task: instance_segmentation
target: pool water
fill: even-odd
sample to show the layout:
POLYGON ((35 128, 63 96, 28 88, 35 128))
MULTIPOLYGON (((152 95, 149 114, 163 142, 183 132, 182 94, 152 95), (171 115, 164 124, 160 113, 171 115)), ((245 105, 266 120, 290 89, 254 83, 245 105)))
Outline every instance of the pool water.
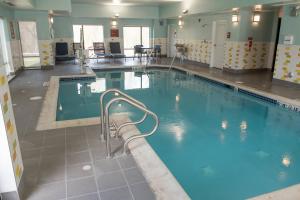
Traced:
MULTIPOLYGON (((97 72, 97 79, 75 80, 61 80, 60 85, 57 112, 57 120, 67 120, 99 116, 99 99, 100 93, 109 88, 118 88, 143 102, 158 115, 161 123, 157 133, 146 139, 192 199, 222 199, 226 200, 245 199, 300 183, 300 114, 283 108, 279 106, 233 90, 181 72, 174 71, 170 72, 166 71, 155 70, 148 75, 139 73, 120 71, 97 72)), ((118 104, 113 107, 114 112, 130 111, 132 120, 142 115, 124 104, 118 104)), ((138 128, 142 131, 151 128, 153 121, 149 120, 138 128)))

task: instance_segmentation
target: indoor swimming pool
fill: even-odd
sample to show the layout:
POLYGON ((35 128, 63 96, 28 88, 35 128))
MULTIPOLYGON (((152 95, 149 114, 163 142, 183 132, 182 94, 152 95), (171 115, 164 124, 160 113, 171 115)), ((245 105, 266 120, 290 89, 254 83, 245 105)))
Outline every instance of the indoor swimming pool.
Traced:
MULTIPOLYGON (((157 133, 147 139, 150 145, 172 173, 187 193, 193 199, 244 199, 270 192, 300 183, 300 124, 300 113, 280 107, 273 102, 254 97, 244 93, 236 91, 230 87, 178 71, 167 71, 154 69, 147 74, 129 71, 99 71, 96 78, 83 78, 61 79, 60 84, 56 120, 61 121, 95 117, 99 116, 99 97, 102 92, 110 88, 117 88, 139 100, 158 115, 161 123, 157 133)), ((123 103, 113 106, 113 112, 129 112, 131 119, 136 119, 142 115, 123 103)), ((149 120, 138 128, 142 130, 151 129, 153 122, 149 120)))

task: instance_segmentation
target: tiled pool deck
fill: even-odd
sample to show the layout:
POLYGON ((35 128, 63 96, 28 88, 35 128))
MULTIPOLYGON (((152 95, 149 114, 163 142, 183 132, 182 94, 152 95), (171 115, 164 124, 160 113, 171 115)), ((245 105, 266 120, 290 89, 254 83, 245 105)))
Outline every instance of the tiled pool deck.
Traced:
MULTIPOLYGON (((105 151, 104 144, 97 139, 98 126, 89 126, 42 131, 36 131, 35 129, 42 106, 43 100, 31 101, 28 99, 33 96, 45 96, 48 87, 43 87, 43 83, 49 80, 51 76, 75 75, 81 73, 77 66, 67 64, 57 66, 52 70, 46 71, 34 70, 24 71, 14 80, 10 84, 11 93, 14 106, 15 116, 24 163, 25 167, 25 171, 23 179, 25 187, 24 194, 24 199, 49 199, 53 200, 60 199, 111 199, 115 200, 122 199, 155 199, 155 197, 136 164, 131 156, 127 157, 118 157, 111 160, 106 160, 104 155, 105 151), (81 168, 91 166, 90 170, 85 171, 81 168)), ((271 93, 277 94, 293 99, 298 99, 300 95, 295 88, 288 86, 271 84, 271 72, 259 72, 241 75, 231 74, 215 69, 210 69, 190 63, 182 67, 193 70, 208 74, 207 75, 233 82, 242 81, 244 85, 271 93)), ((94 64, 97 68, 112 67, 112 65, 104 64, 94 64)), ((169 63, 169 59, 163 59, 157 64, 165 64, 169 63)), ((121 141, 115 140, 112 147, 118 147, 121 141)), ((131 61, 125 64, 129 66, 136 63, 131 61)), ((119 64, 114 64, 115 68, 119 64)))

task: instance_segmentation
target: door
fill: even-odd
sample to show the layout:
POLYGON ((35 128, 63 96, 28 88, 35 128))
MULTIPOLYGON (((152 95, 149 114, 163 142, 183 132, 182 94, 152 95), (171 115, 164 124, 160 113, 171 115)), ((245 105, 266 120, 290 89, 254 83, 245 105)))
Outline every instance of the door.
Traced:
POLYGON ((9 53, 8 49, 10 49, 10 45, 6 42, 8 41, 5 34, 4 30, 5 28, 5 24, 3 19, 1 17, 0 19, 0 67, 5 67, 6 75, 11 75, 9 74, 13 72, 13 68, 12 70, 9 60, 9 53))
POLYGON ((227 26, 227 22, 222 20, 223 21, 217 21, 213 22, 213 41, 212 54, 210 67, 217 67, 215 68, 223 69, 225 56, 225 45, 227 26))
POLYGON ((37 31, 36 22, 32 21, 20 21, 19 24, 20 37, 22 50, 23 59, 25 68, 40 68, 41 64, 40 63, 40 56, 38 42, 37 31))
POLYGON ((175 25, 169 25, 168 30, 168 38, 169 42, 168 40, 169 45, 167 46, 169 46, 168 53, 168 57, 172 57, 176 56, 176 47, 175 47, 177 35, 177 30, 175 25))

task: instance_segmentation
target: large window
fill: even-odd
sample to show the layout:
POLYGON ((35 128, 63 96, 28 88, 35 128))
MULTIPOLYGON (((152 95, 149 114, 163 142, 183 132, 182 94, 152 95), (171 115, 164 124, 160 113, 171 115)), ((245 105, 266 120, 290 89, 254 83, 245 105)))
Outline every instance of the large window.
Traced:
MULTIPOLYGON (((83 44, 84 42, 84 49, 93 49, 93 43, 96 42, 104 42, 103 26, 99 25, 73 25, 73 39, 75 43, 79 43, 80 41, 80 29, 83 28, 83 33, 84 39, 83 44)), ((93 53, 93 51, 90 51, 90 57, 93 53)))
POLYGON ((124 43, 124 52, 126 56, 133 56, 134 54, 134 46, 137 45, 142 45, 145 47, 150 47, 150 27, 123 27, 124 43))

